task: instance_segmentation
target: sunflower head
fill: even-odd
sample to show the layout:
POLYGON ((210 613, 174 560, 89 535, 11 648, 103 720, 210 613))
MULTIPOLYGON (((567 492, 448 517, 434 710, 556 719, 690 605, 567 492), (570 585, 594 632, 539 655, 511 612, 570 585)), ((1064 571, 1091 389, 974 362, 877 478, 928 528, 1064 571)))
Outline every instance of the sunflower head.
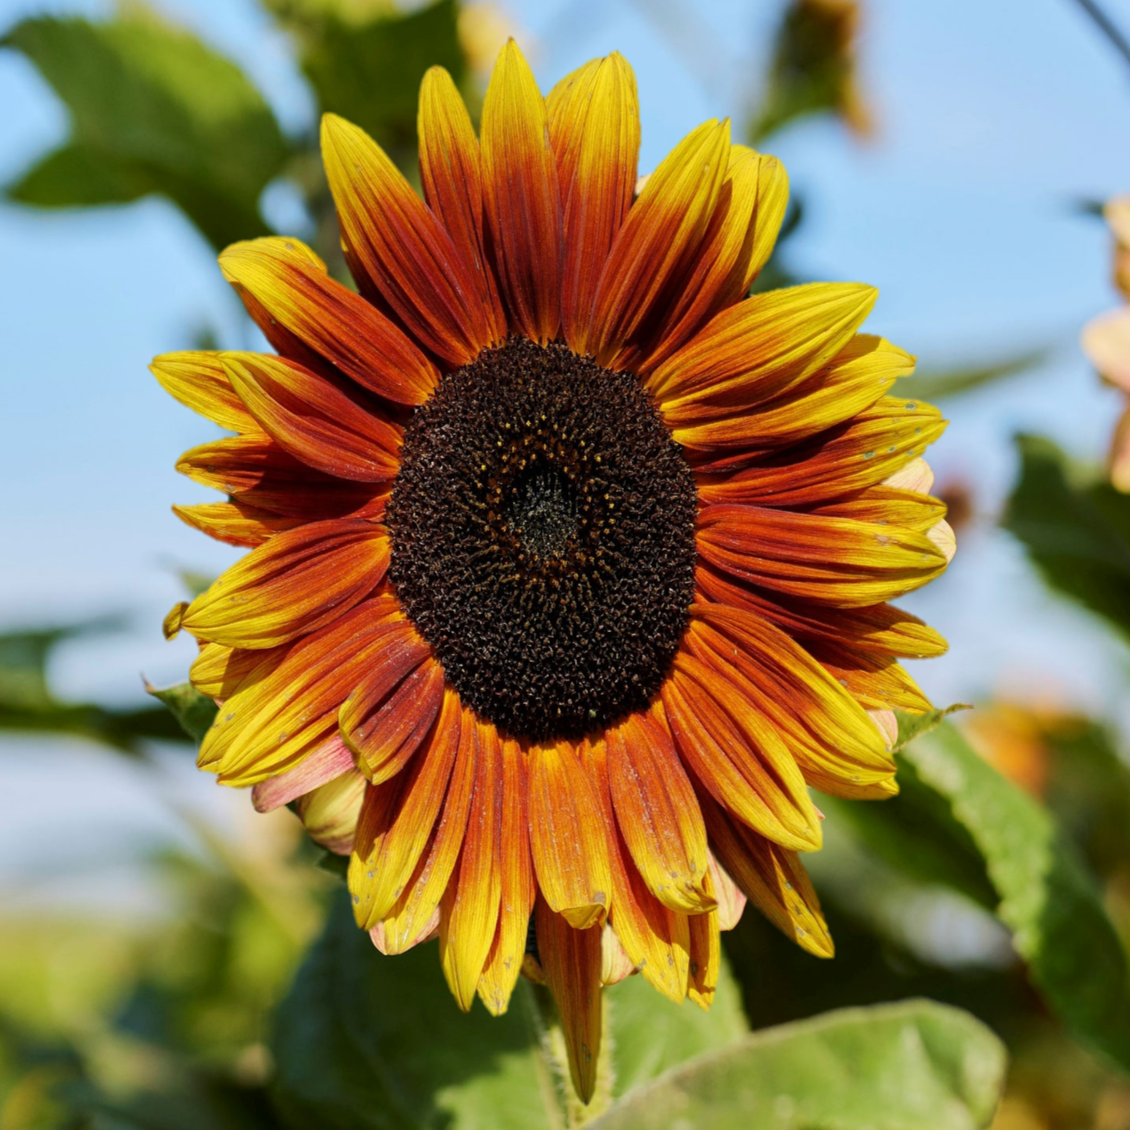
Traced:
POLYGON ((436 68, 424 78, 419 103, 421 199, 378 146, 354 126, 328 115, 322 149, 356 292, 332 278, 316 254, 295 239, 262 239, 229 247, 219 262, 276 353, 179 353, 156 358, 152 371, 173 395, 235 434, 185 453, 178 469, 225 494, 227 501, 175 508, 184 521, 250 552, 165 624, 201 642, 192 681, 222 705, 198 759, 225 784, 250 787, 260 810, 292 802, 313 838, 349 858, 348 880, 358 924, 390 955, 438 935, 442 969, 459 1005, 505 1012, 521 970, 548 983, 561 1008, 573 1082, 586 1102, 595 1085, 602 985, 637 971, 668 997, 710 1006, 720 958, 719 930, 733 926, 748 899, 808 951, 830 957, 832 944, 799 855, 822 842, 810 787, 844 797, 881 798, 895 792, 890 712, 930 707, 897 659, 940 654, 946 645, 932 629, 888 603, 943 571, 954 547, 921 453, 945 426, 934 408, 888 394, 914 359, 882 338, 858 333, 875 293, 861 284, 820 284, 749 296, 786 210, 787 177, 777 160, 730 142, 728 122, 707 122, 684 139, 636 192, 639 125, 634 77, 619 54, 584 65, 543 97, 513 41, 494 67, 478 137, 449 75, 436 68))

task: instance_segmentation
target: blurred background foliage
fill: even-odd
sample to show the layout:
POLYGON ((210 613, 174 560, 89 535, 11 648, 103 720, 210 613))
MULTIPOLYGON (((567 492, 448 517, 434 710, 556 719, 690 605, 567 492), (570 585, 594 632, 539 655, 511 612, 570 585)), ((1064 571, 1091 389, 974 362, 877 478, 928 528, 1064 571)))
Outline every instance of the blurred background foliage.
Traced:
MULTIPOLYGON (((677 1107, 693 1126, 860 1127, 1126 1130, 1130 1125, 1130 769, 1110 724, 1045 701, 996 699, 967 714, 900 719, 901 796, 880 806, 825 801, 827 849, 809 860, 838 949, 835 961, 817 962, 751 911, 724 941, 729 968, 711 1016, 661 1000, 635 977, 609 991, 617 1101, 593 1126, 658 1126, 677 1107)), ((77 635, 115 631, 108 619, 0 635, 0 729, 77 736, 134 760, 186 831, 186 847, 155 853, 147 862, 169 900, 169 912, 141 919, 76 921, 34 912, 0 917, 0 1130, 403 1127, 559 1127, 574 1116, 540 1054, 543 1010, 526 984, 505 1020, 457 1013, 428 946, 389 962, 352 925, 341 887, 285 811, 224 831, 178 800, 172 764, 190 757, 213 708, 186 686, 158 690, 152 707, 123 709, 57 699, 46 676, 52 649, 77 635)), ((313 135, 286 133, 253 83, 234 62, 148 8, 133 3, 106 20, 41 15, 15 24, 1 42, 31 62, 69 111, 70 135, 3 188, 8 201, 44 209, 90 208, 160 194, 173 202, 215 248, 271 230, 259 208, 265 190, 282 179, 300 199, 307 239, 343 275, 336 223, 313 135)), ((444 0, 402 11, 390 0, 261 0, 286 34, 317 106, 363 125, 415 180, 416 90, 428 65, 445 65, 477 112, 484 74, 508 28, 499 9, 444 0)), ((1076 467, 1046 438, 1019 436, 1019 475, 1001 523, 1024 546, 1049 588, 1130 635, 1130 498, 1114 489, 1099 466, 1076 467)), ((797 119, 821 115, 866 142, 877 118, 854 50, 864 6, 854 0, 790 0, 759 87, 739 126, 758 147, 797 119)), ((994 381, 1021 379, 1050 355, 1039 341, 1031 351, 907 377, 901 393, 942 402, 994 381)), ((976 514, 976 501, 961 482, 941 487, 957 527, 976 514)), ((796 186, 780 247, 802 226, 809 185, 796 186)), ((756 285, 796 283, 778 253, 756 285)))

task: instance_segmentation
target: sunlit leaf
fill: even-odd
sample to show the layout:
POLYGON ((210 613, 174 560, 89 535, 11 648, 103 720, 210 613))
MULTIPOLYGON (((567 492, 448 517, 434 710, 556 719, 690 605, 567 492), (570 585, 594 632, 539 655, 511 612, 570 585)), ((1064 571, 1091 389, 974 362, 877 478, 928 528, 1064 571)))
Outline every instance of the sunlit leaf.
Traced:
POLYGON ((287 145, 267 104, 239 67, 188 32, 165 23, 149 10, 130 9, 129 13, 98 23, 79 18, 34 17, 17 24, 0 43, 20 51, 33 63, 69 109, 72 136, 60 148, 44 156, 6 189, 9 199, 45 207, 72 207, 131 201, 153 192, 170 197, 217 247, 267 231, 257 209, 264 186, 279 173, 288 154, 287 145))
POLYGON ((183 729, 185 733, 197 743, 201 742, 212 723, 217 712, 216 703, 210 698, 202 694, 190 683, 184 683, 164 688, 156 688, 147 683, 146 691, 165 705, 183 729))
POLYGON ((1007 780, 972 750, 954 727, 944 724, 914 740, 901 754, 926 785, 950 802, 954 817, 968 832, 985 861, 988 875, 1000 899, 997 914, 1013 933, 1014 944, 1047 1002, 1079 1038, 1130 1070, 1130 984, 1126 956, 1094 884, 1072 847, 1058 830, 1051 814, 1028 794, 1007 780))
POLYGON ((1103 481, 1079 485, 1071 477, 1065 456, 1051 440, 1034 436, 1019 436, 1017 442, 1021 461, 1020 472, 1001 524, 1022 542, 1029 556, 1048 584, 1106 619, 1125 635, 1130 635, 1130 498, 1103 481))
POLYGON ((855 42, 858 29, 859 5, 855 0, 791 0, 784 13, 777 35, 765 87, 757 115, 749 130, 750 138, 755 144, 796 119, 820 113, 830 113, 839 117, 856 133, 865 136, 871 132, 872 125, 869 110, 858 86, 855 42))
POLYGON ((865 1009, 851 1009, 752 1034, 733 1046, 703 1056, 659 1078, 589 1124, 592 1130, 669 1130, 677 1125, 709 1130, 973 1130, 990 1125, 1004 1079, 1005 1049, 991 1032, 968 1014, 932 1002, 913 1001, 865 1009))

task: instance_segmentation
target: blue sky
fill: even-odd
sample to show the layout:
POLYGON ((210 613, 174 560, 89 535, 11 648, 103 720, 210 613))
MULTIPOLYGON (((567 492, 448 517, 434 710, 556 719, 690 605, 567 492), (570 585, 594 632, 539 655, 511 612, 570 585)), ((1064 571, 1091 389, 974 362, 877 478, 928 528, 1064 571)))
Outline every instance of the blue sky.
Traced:
MULTIPOLYGON (((1119 406, 1117 395, 1101 388, 1076 347, 1084 320, 1113 305, 1105 231, 1073 211, 1073 202, 1130 190, 1130 70, 1068 0, 868 0, 861 66, 880 132, 863 146, 829 123, 798 124, 772 141, 809 208, 789 264, 807 277, 873 282, 882 292, 869 326, 936 365, 979 360, 1047 343, 1055 357, 1041 372, 947 404, 953 424, 933 456, 941 480, 957 475, 974 484, 985 508, 999 505, 1014 469, 1009 437, 1017 430, 1044 431, 1084 457, 1100 458, 1119 406)), ((186 346, 200 326, 214 326, 231 346, 246 343, 238 305, 221 280, 208 247, 169 205, 152 199, 126 208, 60 216, 0 206, 0 339, 3 351, 4 554, 0 555, 0 625, 39 624, 106 611, 125 611, 133 627, 108 642, 75 644, 61 653, 53 675, 66 694, 122 701, 137 697, 141 670, 158 683, 182 679, 192 645, 161 640, 159 618, 180 595, 175 567, 219 571, 235 554, 178 523, 169 503, 202 501, 206 494, 172 472, 178 453, 213 436, 208 425, 166 397, 145 370, 152 354, 186 346)), ((630 58, 640 80, 645 171, 703 118, 740 114, 752 101, 780 0, 550 0, 507 3, 544 88, 588 57, 618 48, 630 58)), ((1001 685, 1054 685, 1096 709, 1112 709, 1128 673, 1126 653, 1081 616, 1042 592, 1010 541, 986 525, 967 534, 949 576, 909 602, 950 636, 952 654, 913 672, 939 701, 976 698, 1001 685)), ((112 820, 138 811, 136 797, 85 750, 17 740, 0 764, 0 781, 48 841, 53 821, 112 820), (76 791, 99 789, 104 816, 50 815, 48 785, 62 772, 76 791)), ((243 63, 291 130, 311 125, 312 109, 283 41, 248 0, 163 0, 158 4, 243 63)), ((66 134, 66 116, 30 66, 12 52, 0 52, 0 178, 6 180, 66 134)), ((33 10, 104 12, 107 4, 0 1, 0 30, 33 10)), ((1130 0, 1106 0, 1110 14, 1130 30, 1130 0)), ((22 840, 21 824, 0 835, 0 847, 22 840)), ((269 205, 285 216, 285 193, 274 193, 269 205)))

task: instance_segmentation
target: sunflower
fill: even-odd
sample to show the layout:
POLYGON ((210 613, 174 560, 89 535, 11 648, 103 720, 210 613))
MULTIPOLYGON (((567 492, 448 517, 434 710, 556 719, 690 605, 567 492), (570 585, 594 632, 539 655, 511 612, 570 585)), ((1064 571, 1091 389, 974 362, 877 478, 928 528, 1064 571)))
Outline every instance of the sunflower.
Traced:
POLYGON ((356 292, 335 281, 309 247, 286 237, 238 243, 221 254, 221 267, 275 351, 165 354, 152 367, 170 393, 236 435, 187 451, 177 468, 229 500, 174 509, 190 525, 250 552, 165 624, 200 641, 192 682, 221 705, 198 762, 229 786, 251 786, 259 810, 292 803, 316 840, 349 857, 348 884, 357 921, 384 953, 397 954, 438 934, 441 967, 459 1005, 504 1013, 521 971, 548 984, 559 1005, 576 1092, 591 1097, 601 1036, 601 985, 637 971, 667 997, 710 1005, 720 962, 719 930, 733 926, 747 898, 806 950, 829 957, 833 945, 798 853, 821 847, 821 817, 808 791, 880 799, 896 792, 890 711, 930 707, 897 659, 941 654, 945 642, 921 621, 887 603, 943 571, 953 547, 921 453, 945 426, 934 407, 887 395, 914 359, 882 338, 858 333, 876 294, 863 284, 818 284, 750 295, 785 214, 788 180, 778 160, 731 142, 729 122, 710 121, 688 134, 636 192, 639 121, 634 75, 619 54, 587 63, 543 97, 513 41, 493 68, 478 138, 450 75, 437 67, 423 79, 419 112, 421 199, 378 146, 358 128, 330 114, 322 122, 323 153, 356 292))

